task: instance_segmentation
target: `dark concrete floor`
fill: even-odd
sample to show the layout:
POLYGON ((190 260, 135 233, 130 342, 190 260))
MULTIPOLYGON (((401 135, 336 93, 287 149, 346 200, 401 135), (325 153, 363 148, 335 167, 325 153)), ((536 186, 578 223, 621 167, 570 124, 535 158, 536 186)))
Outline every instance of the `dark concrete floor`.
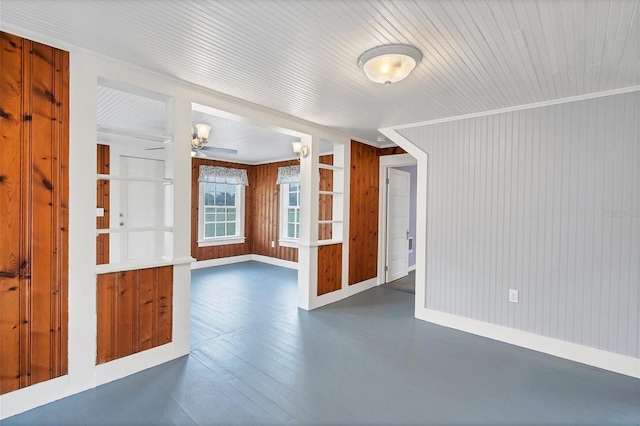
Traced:
POLYGON ((536 424, 576 425, 639 424, 640 384, 638 380, 413 319, 414 295, 379 287, 312 312, 296 309, 296 272, 254 262, 193 271, 192 351, 191 355, 2 421, 2 425, 25 424, 277 424, 289 423, 324 424, 499 424, 503 425, 536 424))

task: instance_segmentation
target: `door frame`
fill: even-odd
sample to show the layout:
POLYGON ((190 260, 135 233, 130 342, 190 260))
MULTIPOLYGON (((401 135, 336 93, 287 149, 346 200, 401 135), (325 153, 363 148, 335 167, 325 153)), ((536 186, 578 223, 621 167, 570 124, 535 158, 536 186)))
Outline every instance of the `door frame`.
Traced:
POLYGON ((378 285, 386 284, 386 273, 385 269, 387 236, 387 187, 386 182, 388 169, 398 167, 409 166, 418 164, 417 159, 408 154, 398 154, 394 155, 384 155, 379 157, 379 190, 378 245, 378 285))

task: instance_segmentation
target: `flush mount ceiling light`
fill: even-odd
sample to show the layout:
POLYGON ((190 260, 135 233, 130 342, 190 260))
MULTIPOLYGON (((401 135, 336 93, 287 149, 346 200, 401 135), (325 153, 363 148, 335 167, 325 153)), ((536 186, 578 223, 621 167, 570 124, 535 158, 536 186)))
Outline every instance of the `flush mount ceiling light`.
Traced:
POLYGON ((422 52, 413 46, 400 44, 393 44, 375 47, 363 53, 358 59, 358 65, 362 68, 369 79, 377 83, 388 85, 400 81, 407 77, 410 73, 420 62, 422 58, 422 52))

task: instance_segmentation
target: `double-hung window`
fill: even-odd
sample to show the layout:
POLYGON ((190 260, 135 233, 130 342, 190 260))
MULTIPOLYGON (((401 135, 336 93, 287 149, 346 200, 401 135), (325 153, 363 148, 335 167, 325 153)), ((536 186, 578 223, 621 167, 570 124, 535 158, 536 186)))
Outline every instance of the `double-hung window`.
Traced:
POLYGON ((199 231, 198 246, 206 246, 241 243, 245 242, 244 229, 244 185, 231 183, 200 181, 199 186, 199 216, 198 225, 199 231))
POLYGON ((300 183, 286 183, 280 186, 281 213, 280 226, 280 245, 285 246, 296 246, 300 235, 300 183))
POLYGON ((299 178, 300 174, 300 170, 299 166, 286 166, 278 168, 278 174, 277 183, 280 187, 279 191, 280 207, 279 245, 287 247, 297 247, 300 234, 300 200, 301 196, 299 178))

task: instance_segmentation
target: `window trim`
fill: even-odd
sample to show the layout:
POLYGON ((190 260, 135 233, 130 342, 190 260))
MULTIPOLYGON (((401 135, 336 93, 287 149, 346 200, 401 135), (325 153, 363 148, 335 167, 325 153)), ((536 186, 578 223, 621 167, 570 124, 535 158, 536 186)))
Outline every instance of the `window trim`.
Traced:
POLYGON ((232 236, 210 237, 204 238, 204 220, 205 216, 204 195, 204 190, 206 182, 199 182, 198 207, 198 238, 197 243, 199 247, 217 246, 221 245, 240 244, 246 242, 245 229, 245 189, 244 185, 235 185, 236 189, 236 222, 237 236, 232 236))
POLYGON ((289 183, 281 183, 279 191, 280 204, 279 233, 279 240, 278 242, 280 246, 287 247, 297 248, 299 243, 299 238, 292 238, 287 236, 286 233, 288 222, 288 210, 289 206, 288 201, 289 197, 289 183), (283 196, 284 193, 287 196, 283 196))

